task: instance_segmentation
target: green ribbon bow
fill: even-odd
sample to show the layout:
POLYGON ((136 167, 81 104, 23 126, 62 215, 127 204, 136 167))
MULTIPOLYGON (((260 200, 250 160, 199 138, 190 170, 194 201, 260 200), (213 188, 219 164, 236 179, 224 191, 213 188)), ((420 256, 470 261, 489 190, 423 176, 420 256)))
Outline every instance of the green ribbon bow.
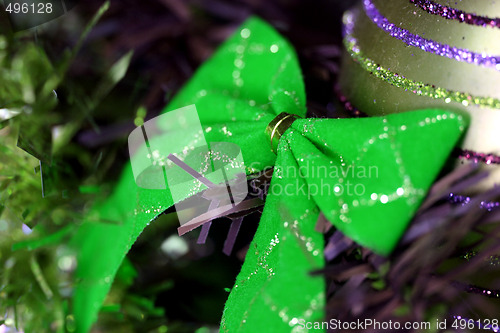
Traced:
MULTIPOLYGON (((274 173, 259 226, 226 305, 221 325, 222 332, 289 332, 301 329, 305 321, 321 321, 324 316, 324 283, 322 277, 310 277, 309 272, 323 267, 323 234, 314 231, 320 212, 347 236, 385 256, 393 249, 463 131, 466 124, 462 117, 446 111, 426 110, 362 119, 296 119, 281 137, 275 155, 265 129, 279 113, 285 112, 302 117, 306 114, 304 85, 296 55, 289 43, 266 23, 256 18, 251 18, 200 68, 165 110, 170 111, 195 103, 208 142, 231 142, 239 146, 248 169, 247 174, 275 166, 274 173)), ((119 224, 83 223, 72 241, 78 252, 77 283, 75 287, 73 303, 77 332, 87 332, 94 321, 122 260, 143 229, 163 211, 174 204, 168 189, 156 190, 141 189, 136 185, 130 164, 128 163, 112 196, 106 201, 94 207, 90 215, 97 219, 119 221, 119 224)))

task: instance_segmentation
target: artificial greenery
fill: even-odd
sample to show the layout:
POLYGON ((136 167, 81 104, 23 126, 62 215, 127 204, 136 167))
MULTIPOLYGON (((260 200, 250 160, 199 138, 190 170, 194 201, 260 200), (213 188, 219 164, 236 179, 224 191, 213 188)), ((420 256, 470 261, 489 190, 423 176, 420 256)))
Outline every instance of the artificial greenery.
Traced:
MULTIPOLYGON (((76 266, 76 255, 66 244, 88 209, 87 204, 106 194, 107 186, 101 182, 112 166, 115 153, 111 150, 93 151, 78 144, 74 139, 78 131, 93 124, 93 114, 107 95, 125 75, 132 56, 131 52, 125 54, 106 70, 101 73, 101 78, 92 89, 85 90, 67 74, 74 64, 79 51, 91 30, 109 7, 109 3, 105 3, 85 28, 75 46, 57 57, 49 57, 38 40, 32 40, 33 31, 13 32, 6 29, 0 35, 0 256, 0 312, 5 315, 2 323, 23 332, 59 332, 74 331, 74 319, 70 301, 74 284, 73 272, 76 266)), ((132 296, 128 298, 118 297, 119 302, 123 301, 128 313, 148 311, 160 315, 148 299, 132 296)), ((133 267, 128 264, 118 275, 116 290, 120 294, 131 285, 131 279, 136 273, 133 267)))

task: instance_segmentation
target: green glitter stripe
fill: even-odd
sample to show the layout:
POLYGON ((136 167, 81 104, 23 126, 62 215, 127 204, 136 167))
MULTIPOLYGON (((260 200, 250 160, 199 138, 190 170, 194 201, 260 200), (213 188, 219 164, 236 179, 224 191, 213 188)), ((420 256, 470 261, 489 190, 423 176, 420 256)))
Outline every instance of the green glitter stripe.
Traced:
POLYGON ((350 34, 346 34, 344 40, 344 44, 354 61, 361 65, 361 67, 376 77, 383 80, 392 85, 412 92, 418 95, 430 97, 436 99, 442 99, 447 103, 454 101, 466 106, 473 104, 483 107, 498 109, 500 108, 500 100, 492 97, 480 97, 471 95, 466 93, 449 90, 421 82, 413 81, 384 68, 375 63, 372 59, 365 57, 361 51, 356 39, 350 34))

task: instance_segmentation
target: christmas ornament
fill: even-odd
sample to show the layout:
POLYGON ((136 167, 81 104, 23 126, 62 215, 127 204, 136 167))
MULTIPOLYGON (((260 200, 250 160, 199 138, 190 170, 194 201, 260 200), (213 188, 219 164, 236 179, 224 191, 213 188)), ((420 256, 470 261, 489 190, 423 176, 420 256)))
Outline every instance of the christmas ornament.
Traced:
MULTIPOLYGON (((274 173, 260 224, 225 308, 220 330, 229 332, 288 331, 300 327, 303 320, 319 320, 323 317, 324 285, 322 278, 309 276, 310 271, 323 267, 323 235, 314 229, 320 212, 346 235, 379 253, 388 255, 394 247, 466 126, 466 119, 450 111, 426 110, 362 119, 302 119, 306 114, 304 85, 295 52, 288 42, 267 24, 255 17, 247 21, 195 74, 164 111, 172 111, 195 103, 207 142, 228 142, 239 146, 249 175, 274 167, 274 173)), ((136 185, 131 165, 127 165, 113 194, 108 200, 95 206, 88 217, 98 221, 115 221, 119 223, 84 223, 72 242, 79 254, 73 307, 78 332, 87 332, 97 314, 121 261, 142 230, 161 213, 174 204, 170 190, 140 188, 136 185)), ((204 184, 185 192, 185 198, 205 189, 204 184)))
POLYGON ((500 47, 494 42, 500 38, 499 19, 500 5, 493 2, 460 2, 447 5, 425 0, 393 1, 363 0, 357 8, 347 13, 344 18, 345 34, 344 41, 346 52, 339 81, 342 93, 351 104, 368 115, 383 115, 423 108, 443 108, 470 115, 470 127, 461 145, 462 151, 460 157, 480 161, 473 156, 485 156, 484 163, 495 169, 490 182, 500 178, 499 168, 493 165, 500 153, 498 127, 500 120, 500 91, 497 87, 500 81, 500 47))

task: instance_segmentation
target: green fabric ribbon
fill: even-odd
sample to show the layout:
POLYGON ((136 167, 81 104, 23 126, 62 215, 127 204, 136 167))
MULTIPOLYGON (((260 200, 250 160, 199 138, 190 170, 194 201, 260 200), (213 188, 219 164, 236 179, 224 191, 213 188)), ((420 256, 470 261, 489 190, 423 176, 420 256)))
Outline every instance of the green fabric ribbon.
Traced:
MULTIPOLYGON (((256 18, 251 18, 242 25, 195 74, 165 110, 170 111, 192 104, 196 105, 207 142, 229 142, 237 144, 241 149, 248 174, 274 166, 274 173, 262 217, 240 273, 227 301, 221 325, 222 332, 280 332, 301 331, 305 321, 321 321, 324 316, 324 282, 322 278, 309 276, 310 271, 323 268, 323 234, 314 231, 320 212, 340 230, 360 244, 386 256, 392 251, 464 129, 466 123, 461 116, 443 110, 425 110, 365 119, 297 119, 280 139, 276 156, 272 151, 265 127, 279 114, 285 112, 304 117, 306 113, 304 84, 295 52, 288 42, 266 23, 256 18)), ((77 332, 87 332, 94 321, 122 260, 143 229, 163 211, 174 204, 169 190, 138 189, 129 163, 110 199, 94 206, 88 219, 118 221, 120 223, 102 223, 88 222, 81 225, 72 242, 78 253, 77 283, 75 287, 73 307, 77 332)))

